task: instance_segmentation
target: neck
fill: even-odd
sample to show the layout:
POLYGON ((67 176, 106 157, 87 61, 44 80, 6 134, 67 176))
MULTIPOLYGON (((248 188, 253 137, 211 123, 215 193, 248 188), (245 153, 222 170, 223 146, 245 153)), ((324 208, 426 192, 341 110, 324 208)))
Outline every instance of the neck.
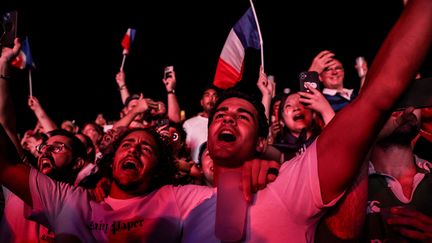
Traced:
POLYGON ((205 111, 201 112, 198 114, 203 117, 208 118, 209 117, 209 113, 205 111))
POLYGON ((139 196, 145 195, 145 193, 137 190, 133 191, 127 191, 119 187, 116 182, 112 181, 111 186, 109 194, 112 198, 119 199, 128 199, 133 198, 139 196))
POLYGON ((376 170, 393 176, 396 178, 399 178, 415 174, 416 172, 414 157, 412 150, 409 146, 405 146, 395 145, 388 147, 384 148, 378 145, 376 145, 371 154, 371 160, 376 170))
POLYGON ((216 165, 216 162, 214 165, 214 185, 218 185, 218 180, 220 173, 229 172, 242 172, 242 167, 238 167, 232 168, 224 167, 216 165))

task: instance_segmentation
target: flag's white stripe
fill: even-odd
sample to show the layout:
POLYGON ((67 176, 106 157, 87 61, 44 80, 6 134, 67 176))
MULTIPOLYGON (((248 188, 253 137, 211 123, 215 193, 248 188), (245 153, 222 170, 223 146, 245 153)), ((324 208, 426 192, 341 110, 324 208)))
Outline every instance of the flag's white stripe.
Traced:
POLYGON ((225 62, 229 64, 240 73, 242 68, 242 62, 244 58, 245 54, 245 50, 240 40, 237 36, 233 29, 231 29, 220 56, 225 62))

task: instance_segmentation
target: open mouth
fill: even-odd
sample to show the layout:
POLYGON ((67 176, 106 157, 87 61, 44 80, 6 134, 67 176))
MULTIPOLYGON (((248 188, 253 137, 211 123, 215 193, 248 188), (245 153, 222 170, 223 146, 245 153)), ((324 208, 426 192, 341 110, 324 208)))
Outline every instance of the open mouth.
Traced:
POLYGON ((303 120, 305 118, 303 114, 298 114, 294 116, 293 119, 294 121, 303 120))
POLYGON ((232 142, 236 141, 236 137, 232 132, 225 130, 221 132, 218 136, 218 140, 226 142, 232 142))
POLYGON ((141 165, 137 159, 128 157, 130 158, 126 158, 122 163, 120 167, 122 170, 129 171, 138 171, 141 166, 141 165))
POLYGON ((47 157, 41 157, 38 162, 39 166, 39 171, 43 172, 44 171, 51 169, 54 167, 52 159, 47 157))

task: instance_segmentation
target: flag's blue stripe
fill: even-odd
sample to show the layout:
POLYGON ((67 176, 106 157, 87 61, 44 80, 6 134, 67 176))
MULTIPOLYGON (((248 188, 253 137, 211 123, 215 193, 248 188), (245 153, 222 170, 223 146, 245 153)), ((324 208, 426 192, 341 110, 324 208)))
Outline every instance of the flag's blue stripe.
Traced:
POLYGON ((260 47, 259 36, 257 27, 253 13, 251 8, 249 8, 246 12, 233 27, 234 31, 240 40, 245 49, 247 48, 251 48, 260 49, 260 47))

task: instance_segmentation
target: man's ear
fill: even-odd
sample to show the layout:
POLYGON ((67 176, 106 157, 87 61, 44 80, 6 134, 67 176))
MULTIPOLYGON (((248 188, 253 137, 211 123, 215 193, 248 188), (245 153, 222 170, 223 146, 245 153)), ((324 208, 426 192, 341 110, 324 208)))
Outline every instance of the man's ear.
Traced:
POLYGON ((85 163, 85 160, 82 158, 78 157, 75 162, 75 165, 73 166, 73 170, 81 170, 83 167, 85 163))
POLYGON ((256 145, 256 150, 258 153, 262 153, 266 150, 267 144, 267 139, 262 137, 259 137, 256 145))

